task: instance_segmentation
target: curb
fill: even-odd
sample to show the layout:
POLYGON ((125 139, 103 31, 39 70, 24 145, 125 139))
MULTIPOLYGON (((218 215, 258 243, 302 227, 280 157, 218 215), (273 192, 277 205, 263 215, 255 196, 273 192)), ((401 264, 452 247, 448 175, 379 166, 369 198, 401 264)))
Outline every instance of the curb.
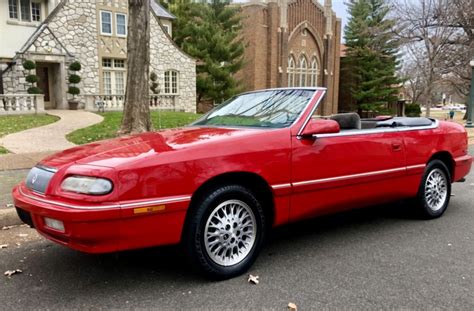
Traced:
POLYGON ((1 209, 0 212, 0 230, 2 227, 9 226, 19 225, 23 224, 23 223, 18 216, 15 209, 13 208, 9 208, 5 209, 1 209))

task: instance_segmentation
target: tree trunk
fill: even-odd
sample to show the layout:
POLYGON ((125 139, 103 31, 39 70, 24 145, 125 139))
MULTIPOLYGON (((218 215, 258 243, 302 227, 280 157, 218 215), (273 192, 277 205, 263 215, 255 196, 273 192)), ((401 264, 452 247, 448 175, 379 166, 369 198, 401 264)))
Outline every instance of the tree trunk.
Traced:
POLYGON ((150 118, 149 98, 149 74, 150 54, 149 50, 150 36, 150 0, 128 0, 129 9, 127 47, 127 80, 124 109, 121 128, 119 132, 121 134, 139 133, 151 130, 152 126, 150 118))
POLYGON ((432 96, 431 92, 432 88, 431 85, 426 89, 425 100, 425 106, 426 110, 425 112, 425 116, 429 118, 430 117, 432 102, 432 96))

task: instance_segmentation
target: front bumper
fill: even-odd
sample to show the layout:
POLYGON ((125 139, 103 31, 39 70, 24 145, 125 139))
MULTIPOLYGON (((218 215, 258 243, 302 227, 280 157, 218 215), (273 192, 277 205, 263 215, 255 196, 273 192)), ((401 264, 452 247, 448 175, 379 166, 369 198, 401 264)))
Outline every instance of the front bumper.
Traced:
POLYGON ((30 190, 22 183, 14 188, 12 193, 15 205, 19 212, 31 217, 31 221, 38 232, 47 238, 55 242, 77 250, 89 253, 101 253, 179 243, 186 212, 190 198, 186 197, 176 198, 167 198, 144 201, 128 202, 114 202, 107 205, 83 206, 76 203, 56 198, 49 198, 36 194, 30 190), (44 217, 61 220, 64 224, 64 232, 52 229, 45 225, 44 217), (157 202, 160 208, 156 208, 157 202))

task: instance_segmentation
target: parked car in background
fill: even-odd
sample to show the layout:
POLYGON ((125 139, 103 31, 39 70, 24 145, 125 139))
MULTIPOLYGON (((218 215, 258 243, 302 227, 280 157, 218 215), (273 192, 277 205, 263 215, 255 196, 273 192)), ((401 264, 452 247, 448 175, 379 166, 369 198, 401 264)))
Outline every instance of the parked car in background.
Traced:
POLYGON ((325 93, 324 88, 287 88, 256 91, 242 94, 230 99, 188 127, 146 133, 82 145, 47 157, 31 170, 25 181, 13 189, 14 202, 20 217, 48 239, 76 250, 92 253, 101 253, 181 243, 192 263, 209 277, 221 279, 243 274, 255 261, 270 228, 320 215, 407 198, 414 199, 418 210, 427 218, 435 218, 444 214, 450 199, 451 183, 462 180, 471 168, 472 158, 468 153, 466 130, 458 124, 425 118, 388 117, 361 120, 356 113, 337 114, 327 118, 313 118, 314 114, 325 93))

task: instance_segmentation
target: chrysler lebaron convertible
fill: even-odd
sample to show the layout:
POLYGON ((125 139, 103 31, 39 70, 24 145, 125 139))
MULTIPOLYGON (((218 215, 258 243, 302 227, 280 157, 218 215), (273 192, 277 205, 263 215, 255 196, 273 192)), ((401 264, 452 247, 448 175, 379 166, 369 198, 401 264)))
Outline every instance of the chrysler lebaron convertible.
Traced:
POLYGON ((49 156, 32 168, 25 181, 13 188, 14 202, 20 218, 48 239, 76 250, 91 253, 101 253, 174 244, 181 244, 193 264, 208 276, 219 280, 244 273, 255 261, 270 228, 315 216, 403 199, 411 200, 415 209, 426 218, 435 218, 444 214, 450 199, 451 183, 464 180, 472 165, 472 158, 468 153, 467 133, 461 125, 425 118, 385 117, 362 119, 355 113, 336 114, 328 117, 316 117, 317 109, 325 94, 324 88, 284 88, 250 92, 235 96, 186 127, 134 135, 83 145, 49 156))

